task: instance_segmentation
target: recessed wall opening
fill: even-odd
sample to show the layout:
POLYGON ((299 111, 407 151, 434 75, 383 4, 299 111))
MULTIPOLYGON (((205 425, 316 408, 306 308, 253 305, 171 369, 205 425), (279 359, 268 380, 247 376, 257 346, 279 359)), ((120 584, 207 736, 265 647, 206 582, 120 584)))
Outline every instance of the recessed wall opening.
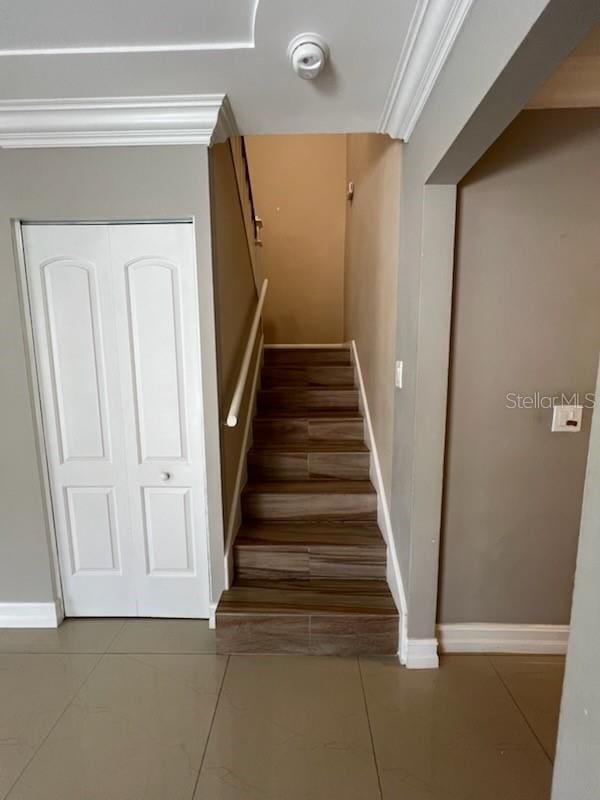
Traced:
MULTIPOLYGON (((543 680, 545 693, 539 709, 548 722, 538 730, 546 752, 553 760, 564 662, 551 656, 566 652, 600 338, 600 271, 597 264, 600 241, 597 218, 600 153, 600 108, 579 106, 586 95, 585 70, 579 70, 579 80, 573 83, 573 61, 599 40, 596 33, 557 72, 459 184, 444 498, 438 605, 438 630, 443 651, 533 652, 541 655, 536 679, 543 680), (553 432, 553 406, 583 406, 582 421, 565 432, 553 432)), ((527 683, 527 667, 491 655, 502 677, 517 693, 519 679, 527 683)))

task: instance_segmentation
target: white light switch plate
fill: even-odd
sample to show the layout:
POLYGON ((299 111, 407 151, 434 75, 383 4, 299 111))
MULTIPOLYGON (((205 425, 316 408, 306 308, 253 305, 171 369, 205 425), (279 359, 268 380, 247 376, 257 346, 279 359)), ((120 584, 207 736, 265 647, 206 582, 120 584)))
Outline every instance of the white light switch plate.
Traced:
POLYGON ((402 388, 403 382, 403 361, 396 361, 395 366, 395 384, 396 388, 402 388))
POLYGON ((583 406, 579 405, 573 406, 553 406, 552 428, 552 432, 569 432, 573 433, 581 431, 582 422, 583 406))

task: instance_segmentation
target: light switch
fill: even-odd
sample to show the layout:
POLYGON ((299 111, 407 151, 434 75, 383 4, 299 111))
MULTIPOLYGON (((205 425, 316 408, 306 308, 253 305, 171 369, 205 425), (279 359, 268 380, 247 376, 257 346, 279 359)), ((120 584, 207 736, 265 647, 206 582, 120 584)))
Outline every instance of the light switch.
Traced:
POLYGON ((403 361, 395 361, 395 387, 401 389, 403 385, 403 361))
POLYGON ((554 406, 553 411, 552 426, 551 428, 552 432, 578 432, 581 430, 582 422, 583 406, 578 405, 572 406, 554 406))

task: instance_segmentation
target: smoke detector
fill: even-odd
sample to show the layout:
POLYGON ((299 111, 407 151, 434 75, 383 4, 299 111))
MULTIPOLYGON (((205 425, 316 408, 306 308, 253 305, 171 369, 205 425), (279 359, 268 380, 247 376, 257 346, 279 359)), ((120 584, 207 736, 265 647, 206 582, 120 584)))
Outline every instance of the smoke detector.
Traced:
POLYGON ((320 35, 313 33, 304 33, 296 36, 289 42, 287 53, 293 69, 298 76, 307 80, 311 80, 317 77, 324 69, 328 61, 330 52, 328 44, 320 35))

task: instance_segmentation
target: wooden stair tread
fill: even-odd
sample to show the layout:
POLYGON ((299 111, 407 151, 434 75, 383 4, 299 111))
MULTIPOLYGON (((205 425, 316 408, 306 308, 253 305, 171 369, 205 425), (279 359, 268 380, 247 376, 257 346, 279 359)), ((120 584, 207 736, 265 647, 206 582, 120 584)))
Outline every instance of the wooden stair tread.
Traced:
POLYGON ((266 366, 273 366, 285 363, 292 364, 309 364, 314 365, 327 364, 340 365, 342 366, 351 364, 351 355, 349 347, 325 348, 297 348, 293 347, 279 348, 267 348, 264 349, 264 361, 266 366))
POLYGON ((344 615, 397 617, 398 613, 386 580, 346 580, 324 579, 292 580, 245 580, 237 580, 234 586, 222 594, 217 610, 217 615, 290 615, 331 616, 344 615))
POLYGON ((254 442, 249 452, 274 453, 368 453, 369 449, 364 442, 347 440, 312 440, 308 439, 304 441, 287 441, 283 438, 272 437, 271 440, 254 442))
POLYGON ((284 481, 254 482, 248 483, 244 489, 244 493, 249 494, 327 494, 331 495, 338 494, 375 494, 375 489, 370 481, 350 480, 334 480, 310 479, 302 481, 284 481))
POLYGON ((316 546, 333 547, 340 546, 366 548, 386 548, 378 525, 374 523, 333 522, 329 523, 311 522, 305 523, 259 522, 242 524, 233 547, 257 547, 298 548, 316 546))
POLYGON ((221 597, 217 610, 217 653, 298 653, 326 655, 387 655, 398 653, 398 612, 386 580, 387 548, 377 522, 377 494, 369 478, 370 452, 364 441, 364 420, 360 408, 350 348, 289 348, 267 349, 254 422, 254 441, 247 458, 248 480, 241 497, 242 523, 233 545, 234 583, 221 597))
POLYGON ((261 374, 261 388, 281 388, 295 386, 301 388, 330 388, 351 389, 356 388, 354 368, 351 364, 292 364, 283 362, 275 365, 265 365, 261 374))
POLYGON ((337 410, 303 409, 299 410, 293 409, 278 409, 260 408, 255 417, 255 421, 261 422, 282 419, 290 419, 314 421, 347 421, 363 420, 362 414, 357 410, 337 410))
POLYGON ((282 386, 271 386, 260 390, 260 394, 265 395, 275 395, 296 397, 303 394, 311 395, 342 394, 347 394, 358 395, 358 390, 356 386, 306 386, 284 385, 282 386))

